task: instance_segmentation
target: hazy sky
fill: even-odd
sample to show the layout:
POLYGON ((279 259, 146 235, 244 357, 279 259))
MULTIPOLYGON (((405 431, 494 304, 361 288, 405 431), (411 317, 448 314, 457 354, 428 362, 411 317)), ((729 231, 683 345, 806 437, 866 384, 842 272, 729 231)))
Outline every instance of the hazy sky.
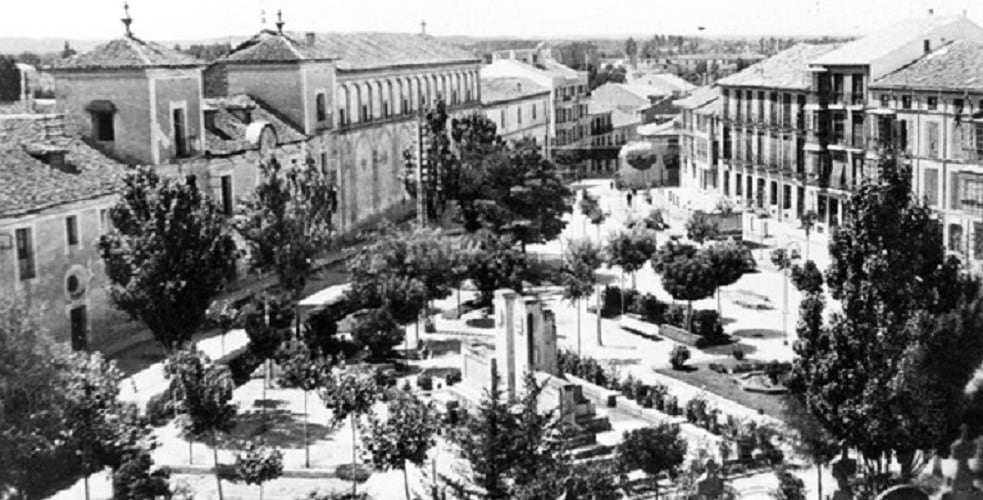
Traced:
MULTIPOLYGON (((282 8, 287 29, 322 31, 419 31, 421 18, 427 20, 429 33, 440 35, 460 34, 477 36, 560 37, 570 35, 607 35, 663 33, 694 34, 699 26, 705 26, 704 34, 773 35, 808 34, 861 34, 913 15, 926 15, 929 8, 934 8, 937 15, 961 14, 967 8, 970 19, 983 20, 983 4, 976 0, 505 0, 130 0, 134 32, 143 39, 180 40, 251 34, 260 27, 260 11, 264 6, 271 21, 276 10, 282 8)), ((1 0, 0 37, 113 38, 121 34, 122 0, 1 0)))

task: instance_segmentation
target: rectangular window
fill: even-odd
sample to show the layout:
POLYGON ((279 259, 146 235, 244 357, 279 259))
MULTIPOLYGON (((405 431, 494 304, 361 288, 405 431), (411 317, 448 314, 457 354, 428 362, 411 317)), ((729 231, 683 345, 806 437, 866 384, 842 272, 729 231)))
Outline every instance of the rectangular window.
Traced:
POLYGON ((923 195, 927 205, 935 207, 938 203, 938 170, 933 168, 926 168, 924 172, 924 178, 923 195))
POLYGON ((928 122, 926 125, 926 139, 927 141, 926 146, 927 150, 926 153, 929 158, 939 158, 940 149, 939 138, 939 124, 934 122, 928 122))
POLYGON ((983 259, 983 222, 974 221, 972 225, 973 229, 973 258, 977 260, 983 259))
POLYGON ((172 120, 174 138, 175 156, 179 158, 187 157, 190 153, 188 146, 186 114, 184 108, 175 108, 172 112, 172 120))
POLYGON ((103 208, 105 209, 100 209, 99 213, 100 223, 100 227, 103 234, 108 233, 110 228, 110 223, 108 211, 110 210, 103 208))
POLYGON ((221 200, 223 212, 226 216, 232 216, 234 209, 233 191, 232 184, 232 179, 231 175, 225 175, 221 177, 221 200))
POLYGON ((115 141, 114 113, 107 111, 93 111, 91 114, 92 120, 93 134, 96 140, 102 142, 111 142, 115 141))
POLYGON ((910 95, 903 95, 902 98, 902 108, 905 109, 911 109, 912 105, 912 96, 910 95))
POLYGON ((884 108, 888 108, 889 106, 889 95, 887 94, 882 94, 880 97, 880 107, 884 108))
POLYGON ((936 97, 928 97, 927 100, 927 106, 929 110, 936 110, 938 107, 938 98, 936 97))
POLYGON ((77 217, 73 215, 65 218, 66 236, 66 242, 69 247, 77 246, 79 243, 79 239, 77 217))
POLYGON ((976 153, 978 158, 983 157, 983 122, 976 122, 975 125, 975 147, 976 153))
POLYGON ((958 98, 953 100, 953 105, 954 111, 956 114, 960 114, 963 112, 964 108, 964 103, 963 99, 958 99, 958 98))
POLYGON ((782 204, 783 210, 787 210, 791 209, 792 197, 792 186, 788 184, 783 184, 783 195, 782 204))
POLYGON ((315 98, 316 118, 317 122, 323 122, 327 120, 327 110, 326 93, 322 91, 317 93, 315 98))
POLYGON ((348 116, 347 118, 347 116, 344 108, 339 108, 338 111, 339 126, 343 126, 347 125, 348 116))
POLYGON ((521 104, 517 109, 517 124, 520 125, 522 124, 522 111, 521 104))
POLYGON ((24 280, 32 279, 36 276, 33 239, 30 228, 23 228, 15 230, 16 247, 16 251, 18 263, 19 279, 24 280))
POLYGON ((537 119, 537 109, 536 104, 533 104, 531 110, 532 119, 535 120, 537 119))

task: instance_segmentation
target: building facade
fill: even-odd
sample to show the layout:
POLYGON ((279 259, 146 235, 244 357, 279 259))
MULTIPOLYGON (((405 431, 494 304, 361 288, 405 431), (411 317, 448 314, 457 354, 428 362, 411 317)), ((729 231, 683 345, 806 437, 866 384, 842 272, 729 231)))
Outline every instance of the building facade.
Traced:
POLYGON ((911 168, 913 189, 925 203, 937 213, 943 228, 946 247, 977 271, 983 270, 983 42, 958 41, 945 44, 913 63, 870 83, 870 107, 865 127, 868 147, 868 162, 875 162, 880 147, 889 147, 904 152, 911 168))
POLYGON ((534 140, 542 146, 544 154, 548 157, 549 135, 550 90, 524 78, 498 77, 498 78, 481 78, 481 99, 485 116, 495 123, 499 135, 505 140, 514 141, 526 138, 534 140))
POLYGON ((719 125, 722 105, 718 88, 705 87, 697 90, 689 97, 675 102, 681 110, 679 123, 680 165, 680 187, 700 189, 710 192, 719 192, 718 181, 720 177, 718 160, 720 152, 719 139, 719 125))

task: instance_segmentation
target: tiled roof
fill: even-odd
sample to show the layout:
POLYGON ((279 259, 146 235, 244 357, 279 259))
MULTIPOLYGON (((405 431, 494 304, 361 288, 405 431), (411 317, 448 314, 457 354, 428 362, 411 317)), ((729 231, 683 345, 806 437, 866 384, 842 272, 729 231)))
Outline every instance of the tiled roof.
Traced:
POLYGON ((719 98, 720 94, 718 87, 705 86, 697 89, 688 97, 674 101, 673 104, 678 107, 686 109, 694 109, 699 108, 719 98))
POLYGON ((205 130, 206 150, 212 155, 229 155, 255 149, 259 146, 247 139, 247 130, 252 123, 268 122, 276 131, 279 145, 305 140, 305 134, 274 113, 266 106, 245 94, 238 94, 233 96, 214 98, 205 98, 204 103, 205 112, 214 114, 205 130), (248 122, 235 112, 243 109, 249 112, 250 118, 248 122))
POLYGON ((615 85, 632 94, 644 100, 648 100, 652 97, 662 97, 671 95, 673 91, 665 88, 652 85, 637 83, 627 83, 623 84, 619 83, 614 83, 610 85, 615 85))
POLYGON ((929 17, 910 18, 883 29, 844 44, 837 50, 831 51, 816 57, 808 62, 818 65, 866 65, 881 57, 885 56, 904 45, 944 26, 966 20, 963 16, 927 16, 929 17))
POLYGON ((643 73, 635 78, 635 81, 654 87, 663 91, 666 95, 678 92, 687 92, 697 87, 676 75, 668 73, 651 73, 645 74, 643 73))
POLYGON ((484 104, 489 104, 542 94, 548 94, 550 90, 528 79, 517 77, 494 77, 490 78, 481 78, 481 99, 484 104))
POLYGON ((340 70, 356 70, 395 66, 457 62, 476 62, 481 60, 471 53, 441 42, 432 37, 422 35, 401 33, 325 33, 277 32, 265 30, 238 46, 221 60, 239 62, 293 62, 309 60, 337 60, 336 67, 340 70))
POLYGON ((983 91, 983 42, 955 41, 940 48, 926 55, 907 66, 885 76, 872 83, 870 87, 893 88, 915 88, 983 91))
POLYGON ((808 64, 820 56, 838 48, 839 44, 810 44, 802 43, 785 50, 769 58, 750 66, 739 72, 719 80, 718 85, 726 86, 776 88, 800 90, 807 90, 810 85, 810 74, 808 70, 808 64))
POLYGON ((614 128, 619 128, 631 125, 637 125, 641 123, 641 118, 639 115, 632 113, 628 113, 614 108, 612 111, 611 123, 614 128))
POLYGON ((58 61, 52 66, 53 70, 123 69, 191 67, 204 66, 203 62, 189 55, 183 54, 153 42, 148 42, 132 36, 126 36, 96 47, 91 51, 83 53, 58 61))
MULTIPOLYGON (((77 138, 61 137, 45 138, 42 133, 33 139, 0 142, 0 200, 0 217, 10 217, 22 215, 69 203, 96 198, 114 193, 119 188, 119 181, 126 170, 125 166, 109 158, 77 138), (70 173, 47 164, 31 155, 51 151, 66 151, 66 163, 78 169, 78 173, 70 173)), ((0 126, 14 125, 26 128, 32 125, 24 122, 4 123, 7 119, 0 119, 0 126)))

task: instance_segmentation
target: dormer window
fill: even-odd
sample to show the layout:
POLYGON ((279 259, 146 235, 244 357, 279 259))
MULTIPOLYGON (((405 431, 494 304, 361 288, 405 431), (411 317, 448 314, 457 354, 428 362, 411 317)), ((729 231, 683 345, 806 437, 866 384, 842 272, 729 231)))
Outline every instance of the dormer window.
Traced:
POLYGON ((97 100, 90 103, 86 109, 90 114, 92 127, 92 137, 95 141, 102 142, 115 142, 115 126, 114 119, 116 112, 116 107, 110 101, 102 100, 97 100))

